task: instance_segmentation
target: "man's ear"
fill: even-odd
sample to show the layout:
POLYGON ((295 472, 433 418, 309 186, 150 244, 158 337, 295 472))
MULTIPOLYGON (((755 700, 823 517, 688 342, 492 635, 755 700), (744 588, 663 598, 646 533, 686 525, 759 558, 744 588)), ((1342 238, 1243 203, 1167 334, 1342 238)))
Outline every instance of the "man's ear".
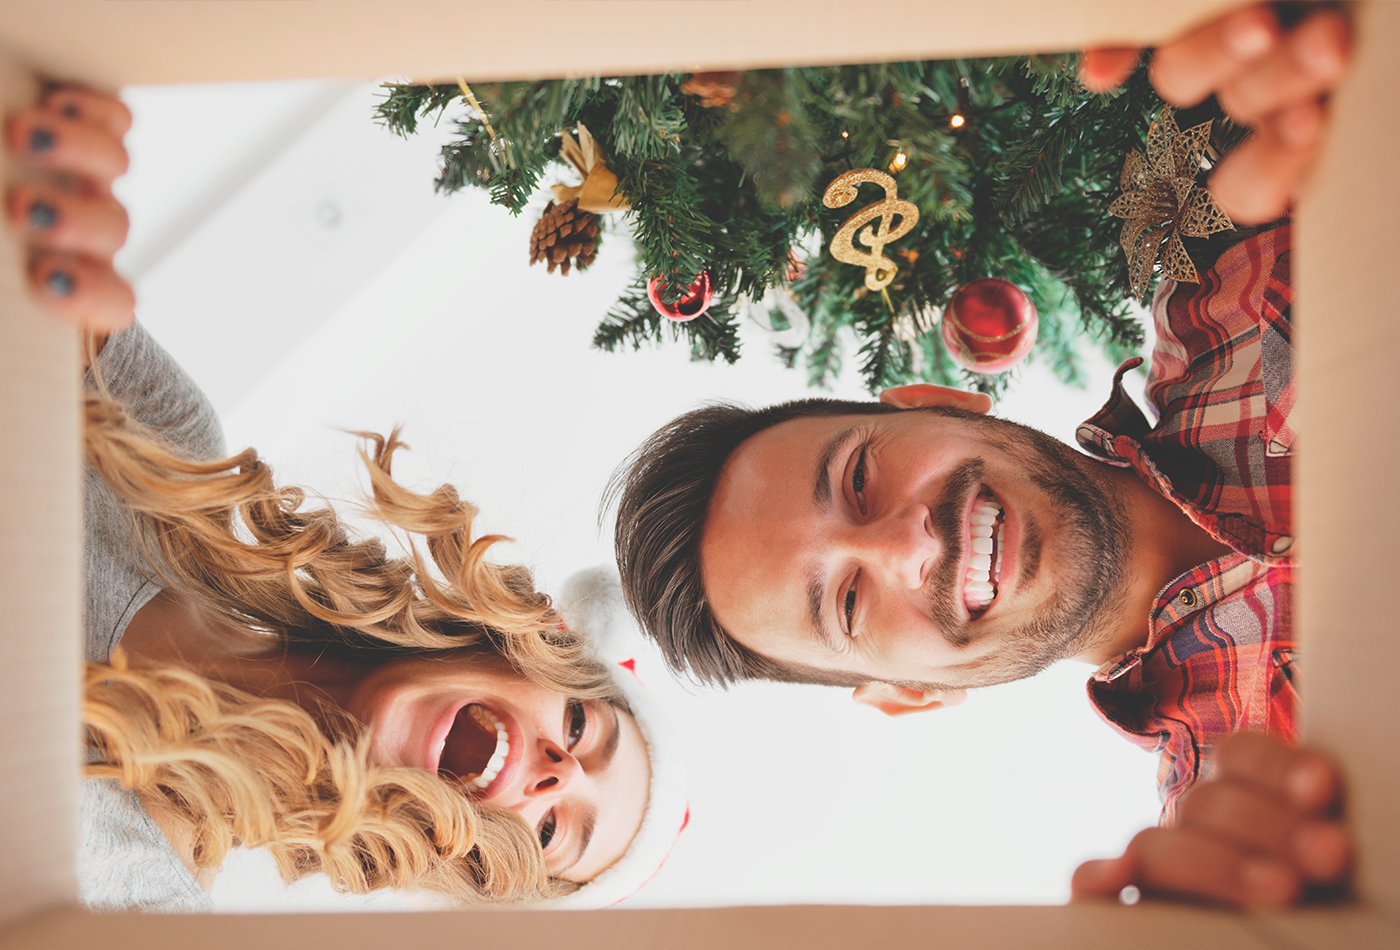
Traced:
POLYGON ((961 689, 947 690, 920 690, 879 682, 869 682, 855 689, 852 696, 856 702, 871 706, 891 716, 930 710, 959 705, 966 700, 966 690, 961 689))
POLYGON ((992 399, 984 393, 975 393, 929 384, 914 384, 882 390, 880 396, 880 402, 902 409, 909 409, 939 406, 950 406, 982 414, 988 413, 992 407, 992 399))

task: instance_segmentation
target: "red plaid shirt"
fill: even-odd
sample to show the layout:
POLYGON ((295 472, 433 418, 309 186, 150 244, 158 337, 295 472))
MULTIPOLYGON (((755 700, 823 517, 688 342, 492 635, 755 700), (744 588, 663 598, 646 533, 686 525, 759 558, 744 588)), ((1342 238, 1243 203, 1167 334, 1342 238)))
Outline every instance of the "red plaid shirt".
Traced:
POLYGON ((1268 731, 1296 743, 1297 689, 1292 622, 1291 452, 1294 440, 1289 417, 1294 404, 1290 270, 1291 228, 1286 225, 1245 240, 1224 252, 1196 286, 1163 280, 1152 305, 1158 338, 1146 394, 1160 421, 1153 426, 1123 390, 1122 375, 1143 361, 1133 359, 1119 369, 1109 403, 1077 431, 1080 446, 1107 462, 1128 467, 1234 552, 1187 571, 1161 591, 1150 614, 1147 643, 1104 664, 1088 682, 1089 697, 1102 716, 1129 740, 1161 754, 1159 786, 1164 803, 1163 824, 1173 821, 1179 797, 1201 777, 1215 743, 1231 732, 1246 729, 1268 731))

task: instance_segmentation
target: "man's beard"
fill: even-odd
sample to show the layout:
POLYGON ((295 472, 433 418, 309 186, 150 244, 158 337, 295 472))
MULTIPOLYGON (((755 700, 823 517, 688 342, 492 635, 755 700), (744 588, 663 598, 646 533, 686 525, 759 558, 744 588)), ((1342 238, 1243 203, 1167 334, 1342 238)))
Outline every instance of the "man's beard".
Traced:
MULTIPOLYGON (((1010 421, 940 407, 923 410, 958 418, 977 428, 989 444, 1026 469, 1030 482, 1043 491, 1061 518, 1054 535, 1058 550, 1056 592, 1031 621, 997 635, 1002 643, 995 652, 968 668, 959 683, 899 683, 921 689, 975 688, 1024 679, 1091 645, 1117 605, 1126 582, 1124 566, 1128 545, 1127 519, 1116 490, 1089 460, 1061 442, 1037 430, 1010 421)), ((944 638, 955 647, 964 648, 973 642, 973 634, 962 614, 961 542, 947 546, 927 585, 931 614, 944 638)), ((983 479, 984 463, 976 458, 963 464, 950 476, 932 515, 939 537, 961 540, 966 498, 983 479)), ((1028 583, 1038 571, 1043 539, 1042 528, 1032 512, 1025 514, 1019 552, 1021 584, 1028 583)))

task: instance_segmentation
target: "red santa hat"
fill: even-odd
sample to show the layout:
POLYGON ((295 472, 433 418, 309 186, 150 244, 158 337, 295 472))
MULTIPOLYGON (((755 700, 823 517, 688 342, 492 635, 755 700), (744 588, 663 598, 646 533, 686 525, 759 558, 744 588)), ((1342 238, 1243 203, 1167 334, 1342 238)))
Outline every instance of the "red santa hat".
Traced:
POLYGON ((615 678, 628 702, 647 745, 651 774, 650 792, 642 824, 624 856, 575 892, 548 901, 545 906, 556 909, 595 909, 613 906, 632 896, 658 873, 690 819, 682 756, 667 727, 664 713, 655 695, 643 684, 646 677, 667 675, 646 649, 635 622, 625 606, 617 573, 608 565, 576 571, 565 583, 554 604, 568 628, 591 639, 598 657, 615 666, 615 678))

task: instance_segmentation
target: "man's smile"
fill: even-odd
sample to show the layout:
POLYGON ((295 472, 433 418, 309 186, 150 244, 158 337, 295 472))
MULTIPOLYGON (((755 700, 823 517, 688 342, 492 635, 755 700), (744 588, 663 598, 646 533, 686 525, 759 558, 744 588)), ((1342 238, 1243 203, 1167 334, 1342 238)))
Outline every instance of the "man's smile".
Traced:
POLYGON ((968 534, 970 538, 970 552, 962 583, 963 602, 973 619, 978 619, 986 612, 998 595, 1004 547, 1004 526, 1002 520, 1002 506, 992 493, 984 487, 976 497, 969 513, 968 534))

